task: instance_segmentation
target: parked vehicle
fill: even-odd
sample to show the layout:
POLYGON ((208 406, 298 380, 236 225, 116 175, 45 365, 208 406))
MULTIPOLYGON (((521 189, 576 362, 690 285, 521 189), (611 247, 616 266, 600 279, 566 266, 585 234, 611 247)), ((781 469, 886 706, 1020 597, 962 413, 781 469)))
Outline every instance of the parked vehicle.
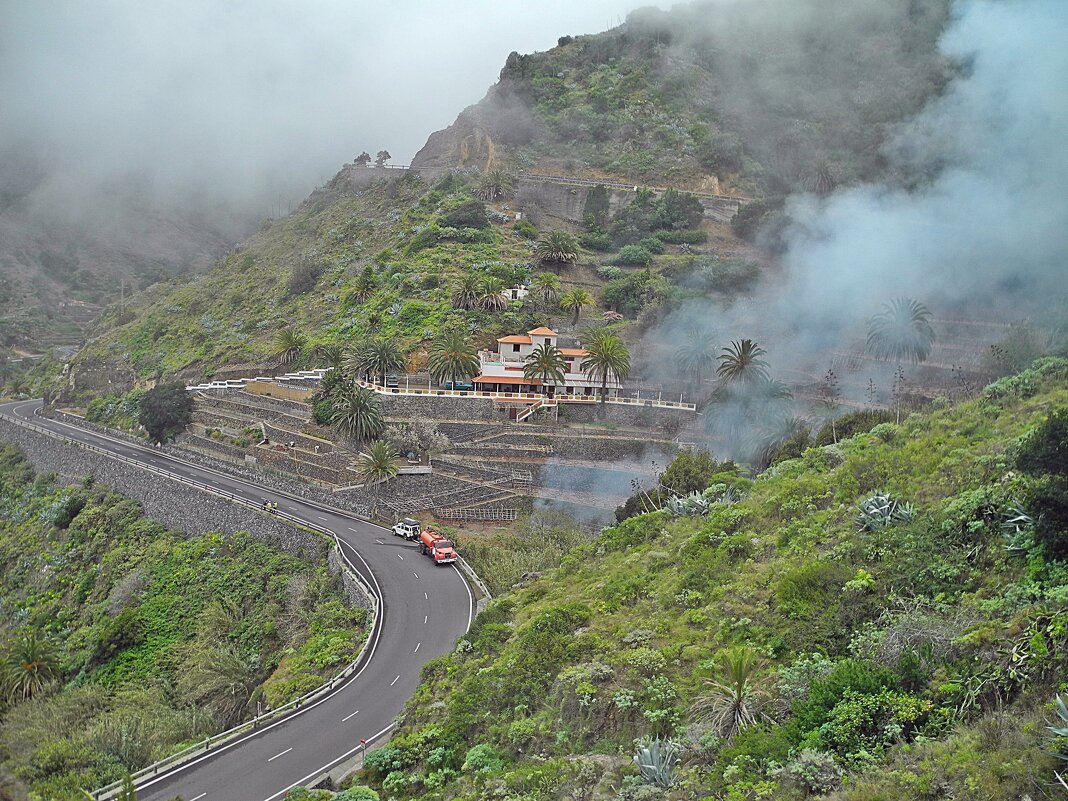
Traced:
POLYGON ((399 377, 394 374, 390 374, 385 376, 385 386, 388 388, 399 388, 399 377))
POLYGON ((445 381, 442 386, 445 390, 467 391, 474 391, 474 384, 469 382, 459 382, 445 381))
POLYGON ((419 545, 420 553, 430 556, 437 565, 448 564, 456 561, 458 557, 454 543, 442 535, 439 529, 433 526, 427 526, 420 535, 419 545))
POLYGON ((409 540, 414 540, 419 536, 421 525, 419 521, 410 518, 406 518, 392 526, 392 532, 395 536, 399 536, 409 540))

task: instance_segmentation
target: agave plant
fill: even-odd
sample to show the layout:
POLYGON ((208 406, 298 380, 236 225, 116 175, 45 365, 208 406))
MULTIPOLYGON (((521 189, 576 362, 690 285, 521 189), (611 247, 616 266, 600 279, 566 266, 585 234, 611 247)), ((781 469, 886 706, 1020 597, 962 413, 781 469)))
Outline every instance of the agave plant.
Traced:
POLYGON ((633 759, 645 781, 663 789, 670 789, 676 782, 675 770, 680 761, 681 747, 673 741, 656 738, 640 741, 633 759))
POLYGON ((879 531, 898 523, 906 523, 912 521, 915 516, 915 511, 911 504, 899 501, 888 494, 880 492, 872 496, 860 504, 856 518, 856 527, 862 531, 879 531))
MULTIPOLYGON (((1068 737, 1068 708, 1059 693, 1055 698, 1056 711, 1060 725, 1050 725, 1046 727, 1051 734, 1051 753, 1060 760, 1068 762, 1068 757, 1063 752, 1063 738, 1068 737)), ((1068 783, 1059 771, 1054 773, 1059 785, 1068 791, 1068 783)))
POLYGON ((687 504, 683 499, 677 496, 670 496, 664 506, 674 517, 679 517, 687 515, 687 504))
POLYGON ((703 516, 708 513, 710 506, 709 501, 704 498, 700 492, 694 491, 687 497, 686 502, 690 515, 697 516, 703 516))
POLYGON ((1034 524, 1034 520, 1031 515, 1026 512, 1018 502, 1011 502, 1004 514, 1000 526, 1006 539, 1005 550, 1014 555, 1024 555, 1029 550, 1028 546, 1032 543, 1031 536, 1034 524))

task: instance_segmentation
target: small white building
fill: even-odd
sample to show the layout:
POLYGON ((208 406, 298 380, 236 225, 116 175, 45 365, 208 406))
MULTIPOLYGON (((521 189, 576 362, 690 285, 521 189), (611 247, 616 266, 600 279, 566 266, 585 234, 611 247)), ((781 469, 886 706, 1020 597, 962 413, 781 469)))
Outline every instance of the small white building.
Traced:
POLYGON ((527 286, 522 284, 517 284, 510 288, 501 291, 501 295, 506 301, 524 300, 529 294, 529 290, 527 286))
MULTIPOLYGON (((544 385, 541 379, 529 379, 524 374, 524 368, 531 353, 542 344, 558 347, 558 333, 546 327, 540 327, 529 331, 524 335, 511 335, 498 338, 496 352, 485 350, 479 352, 481 374, 474 379, 475 386, 480 390, 505 392, 536 393, 550 395, 599 395, 601 385, 582 372, 580 365, 589 352, 581 348, 559 347, 567 366, 563 384, 544 385)), ((621 387, 618 381, 610 380, 607 385, 607 394, 614 397, 621 387)))

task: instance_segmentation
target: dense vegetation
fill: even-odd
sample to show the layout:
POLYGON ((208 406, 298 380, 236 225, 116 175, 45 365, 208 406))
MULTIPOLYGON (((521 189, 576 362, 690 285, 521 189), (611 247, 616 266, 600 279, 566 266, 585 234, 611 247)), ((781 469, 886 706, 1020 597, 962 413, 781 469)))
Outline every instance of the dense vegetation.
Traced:
POLYGON ((355 655, 365 638, 365 612, 348 607, 326 566, 302 561, 242 533, 185 537, 141 516, 139 505, 87 480, 81 487, 64 487, 50 475, 36 475, 13 446, 0 446, 0 647, 3 652, 4 691, 0 704, 0 784, 17 799, 23 784, 42 799, 82 799, 78 787, 94 788, 270 706, 276 706, 311 689, 355 655), (31 649, 41 656, 33 676, 27 676, 25 653, 31 649))
POLYGON ((521 165, 552 160, 565 169, 597 171, 694 188, 702 176, 712 175, 744 192, 829 191, 835 184, 873 178, 881 172, 879 147, 896 123, 916 112, 946 81, 950 72, 935 46, 949 13, 947 0, 836 0, 832 3, 764 0, 741 4, 699 2, 667 10, 645 9, 633 12, 622 26, 597 35, 561 38, 559 47, 543 53, 509 56, 500 84, 479 108, 481 123, 514 152, 521 165))
POLYGON ((561 567, 497 598, 453 654, 431 662, 392 742, 369 755, 359 779, 396 798, 623 798, 796 799, 830 793, 837 799, 1005 799, 1061 797, 1054 780, 1059 744, 1044 727, 1066 668, 1065 563, 1060 561, 1063 539, 1065 410, 1068 406, 1068 361, 1047 358, 1021 374, 998 381, 972 400, 881 425, 833 445, 811 448, 750 481, 729 466, 691 457, 671 474, 682 483, 705 475, 704 504, 678 505, 632 517, 564 556, 561 567), (646 768, 632 764, 636 739, 655 737, 637 751, 646 768))

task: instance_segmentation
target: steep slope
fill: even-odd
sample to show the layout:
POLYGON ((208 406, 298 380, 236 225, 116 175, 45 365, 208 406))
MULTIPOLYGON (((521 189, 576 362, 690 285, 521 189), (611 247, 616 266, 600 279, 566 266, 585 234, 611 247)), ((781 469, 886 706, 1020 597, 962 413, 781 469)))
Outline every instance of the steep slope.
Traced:
POLYGON ((209 533, 188 538, 142 516, 138 504, 88 480, 81 487, 66 487, 34 471, 13 445, 0 445, 0 646, 4 695, 0 708, 0 791, 4 798, 25 799, 27 787, 35 798, 62 801, 85 798, 80 788, 97 788, 170 753, 185 744, 234 725, 268 704, 276 707, 318 685, 326 675, 354 656, 366 637, 366 613, 347 604, 335 578, 321 561, 310 563, 254 539, 248 532, 209 533), (28 700, 7 692, 20 642, 29 637, 47 645, 40 650, 45 687, 28 700))
POLYGON ((48 176, 20 153, 0 153, 0 347, 11 346, 33 353, 44 353, 51 345, 77 345, 102 309, 159 281, 211 264, 249 225, 207 209, 196 210, 169 208, 132 186, 119 183, 99 190, 91 205, 71 209, 59 176, 48 176))
POLYGON ((295 325, 315 343, 352 344, 354 337, 397 336, 416 364, 433 333, 459 326, 486 337, 536 324, 570 325, 556 304, 511 303, 504 315, 480 313, 451 298, 458 278, 471 275, 513 285, 546 268, 559 274, 565 289, 579 287, 600 295, 600 307, 585 311, 595 321, 604 309, 649 322, 688 296, 731 295, 751 289, 765 259, 734 236, 725 213, 705 211, 704 220, 687 219, 687 200, 631 191, 639 183, 704 191, 776 195, 803 186, 823 192, 835 183, 871 177, 881 170, 877 150, 891 128, 939 90, 950 72, 934 45, 946 17, 946 0, 837 3, 837 25, 827 27, 824 4, 803 4, 804 13, 779 0, 766 0, 754 15, 702 2, 666 13, 636 12, 624 25, 600 35, 564 39, 550 52, 511 56, 486 100, 462 113, 453 126, 430 137, 407 177, 399 170, 347 166, 288 217, 271 223, 207 274, 177 287, 157 287, 128 307, 133 320, 108 312, 64 384, 68 394, 130 384, 177 372, 184 377, 211 375, 235 363, 267 361, 278 330, 295 325), (538 265, 528 238, 585 221, 576 264, 538 265), (537 171, 623 181, 624 188, 591 205, 591 189, 528 180, 537 171), (495 192, 479 175, 509 173, 514 190, 495 192), (514 224, 518 208, 538 227, 514 224), (665 218, 663 205, 675 204, 682 216, 665 218), (492 196, 487 220, 476 204, 492 196))
POLYGON ((1063 604, 1065 581, 1063 511, 1030 525, 1019 510, 1063 509, 1065 459, 1054 445, 1063 434, 1068 393, 1068 361, 1052 358, 987 388, 976 399, 813 450, 750 481, 727 466, 709 479, 712 504, 707 516, 678 516, 662 510, 634 517, 567 555, 561 567, 496 598, 454 653, 432 663, 391 744, 367 756, 361 777, 394 798, 454 799, 479 797, 572 798, 656 798, 798 799, 827 792, 851 778, 835 798, 985 799, 1046 798, 1056 764, 1042 719, 1062 679, 1067 657, 1063 604), (679 742, 684 760, 669 791, 639 778, 630 758, 636 738, 659 736, 679 742), (860 524, 858 506, 880 492, 904 503, 893 516, 860 524), (737 729, 731 699, 736 691, 750 712, 737 729), (1019 440, 1053 414, 1053 427, 1019 440))

